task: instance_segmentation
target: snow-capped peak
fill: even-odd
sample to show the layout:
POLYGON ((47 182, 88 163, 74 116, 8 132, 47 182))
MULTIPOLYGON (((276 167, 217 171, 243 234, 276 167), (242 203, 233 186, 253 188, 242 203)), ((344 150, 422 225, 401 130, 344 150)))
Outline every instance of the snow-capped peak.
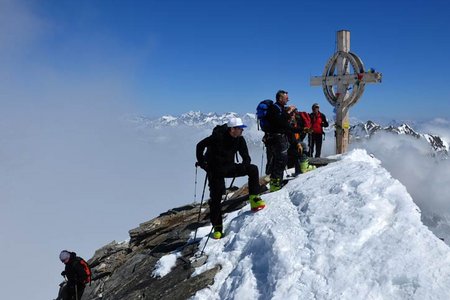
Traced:
MULTIPOLYGON (((184 126, 203 127, 212 127, 218 125, 224 124, 232 117, 239 117, 238 113, 230 112, 222 114, 213 113, 215 112, 204 113, 197 111, 191 111, 177 116, 168 115, 155 119, 150 119, 142 116, 130 118, 133 122, 143 124, 147 127, 154 128, 170 127, 184 125, 184 126)), ((254 119, 254 115, 247 114, 242 117, 246 120, 250 119, 254 119)))

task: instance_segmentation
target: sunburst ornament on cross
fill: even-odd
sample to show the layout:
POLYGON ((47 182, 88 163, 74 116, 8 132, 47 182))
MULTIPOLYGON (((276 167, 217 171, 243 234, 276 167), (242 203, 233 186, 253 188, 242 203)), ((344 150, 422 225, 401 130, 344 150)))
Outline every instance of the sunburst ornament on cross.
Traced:
POLYGON ((382 74, 372 69, 366 72, 362 60, 355 54, 350 51, 350 31, 344 30, 337 31, 337 51, 328 61, 324 69, 322 76, 314 76, 310 78, 310 86, 322 86, 325 95, 329 103, 335 108, 336 116, 335 126, 336 132, 336 153, 339 154, 347 151, 349 140, 349 109, 359 100, 363 93, 366 83, 380 83, 382 78, 382 74))

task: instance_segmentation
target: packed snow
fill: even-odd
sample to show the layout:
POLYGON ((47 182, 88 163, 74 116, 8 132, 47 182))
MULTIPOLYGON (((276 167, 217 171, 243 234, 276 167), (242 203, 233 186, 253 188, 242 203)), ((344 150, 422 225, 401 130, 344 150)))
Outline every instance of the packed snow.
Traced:
MULTIPOLYGON (((215 277, 213 285, 198 292, 193 299, 391 299, 450 299, 450 248, 421 223, 420 212, 403 185, 386 171, 377 159, 372 157, 364 150, 357 149, 340 157, 339 161, 300 176, 290 182, 280 191, 262 196, 267 205, 265 209, 256 213, 251 212, 248 205, 239 211, 229 214, 225 219, 225 237, 220 240, 209 240, 205 252, 208 256, 207 263, 195 270, 194 276, 218 265, 222 267, 215 277)), ((205 235, 198 248, 204 247, 210 226, 199 229, 199 236, 205 235)))
POLYGON ((175 252, 164 256, 160 258, 156 264, 155 269, 152 273, 152 277, 163 277, 166 275, 175 267, 177 258, 181 256, 179 252, 175 252))

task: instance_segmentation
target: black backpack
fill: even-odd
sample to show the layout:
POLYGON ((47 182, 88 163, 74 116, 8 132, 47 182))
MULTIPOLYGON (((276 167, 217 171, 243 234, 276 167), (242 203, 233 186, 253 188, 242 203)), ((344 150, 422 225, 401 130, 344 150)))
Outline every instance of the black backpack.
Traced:
POLYGON ((205 155, 206 160, 208 161, 218 154, 221 150, 223 146, 223 137, 228 128, 227 124, 222 124, 224 125, 216 125, 213 129, 211 136, 211 137, 214 141, 214 143, 208 147, 206 152, 205 155))
POLYGON ((216 138, 221 138, 228 129, 227 123, 222 125, 216 125, 213 130, 212 132, 212 136, 216 138))
MULTIPOLYGON (((212 156, 214 155, 218 155, 221 151, 223 146, 223 139, 225 134, 228 130, 228 128, 227 124, 222 124, 224 125, 216 125, 213 130, 211 136, 214 140, 214 143, 211 148, 208 148, 205 155, 207 159, 212 156)), ((235 160, 238 162, 240 161, 236 152, 236 156, 235 160)))

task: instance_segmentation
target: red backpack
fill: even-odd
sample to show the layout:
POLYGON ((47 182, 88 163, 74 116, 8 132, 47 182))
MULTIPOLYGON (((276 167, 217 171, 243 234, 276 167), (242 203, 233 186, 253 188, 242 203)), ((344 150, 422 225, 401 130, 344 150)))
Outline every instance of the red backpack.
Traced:
POLYGON ((79 257, 79 261, 81 265, 82 265, 85 272, 87 276, 85 282, 85 283, 89 283, 91 282, 92 272, 90 267, 86 261, 84 259, 80 258, 79 257))
POLYGON ((306 112, 298 112, 297 114, 299 115, 301 119, 303 124, 302 124, 304 129, 306 128, 311 129, 312 124, 311 121, 310 115, 306 112))

